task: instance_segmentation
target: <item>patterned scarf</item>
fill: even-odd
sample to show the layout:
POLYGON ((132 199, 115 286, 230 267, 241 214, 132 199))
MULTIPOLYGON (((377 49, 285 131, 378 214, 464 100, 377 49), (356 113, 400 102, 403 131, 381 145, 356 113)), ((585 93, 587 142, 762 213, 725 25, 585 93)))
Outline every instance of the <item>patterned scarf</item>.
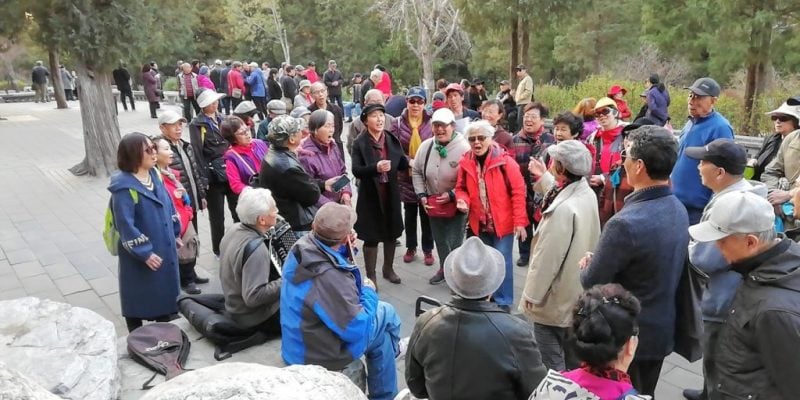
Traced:
POLYGON ((588 364, 583 361, 580 366, 581 369, 595 376, 615 381, 620 382, 631 384, 631 380, 629 375, 625 372, 619 370, 609 366, 601 367, 595 367, 588 364))
POLYGON ((421 126, 423 119, 421 115, 417 118, 413 118, 410 116, 408 116, 409 125, 411 129, 411 136, 409 140, 409 157, 413 159, 422 141, 419 131, 419 127, 421 126))
POLYGON ((556 181, 552 188, 546 193, 542 201, 541 212, 545 212, 548 208, 557 197, 560 192, 565 188, 577 180, 573 180, 569 179, 562 182, 556 181))

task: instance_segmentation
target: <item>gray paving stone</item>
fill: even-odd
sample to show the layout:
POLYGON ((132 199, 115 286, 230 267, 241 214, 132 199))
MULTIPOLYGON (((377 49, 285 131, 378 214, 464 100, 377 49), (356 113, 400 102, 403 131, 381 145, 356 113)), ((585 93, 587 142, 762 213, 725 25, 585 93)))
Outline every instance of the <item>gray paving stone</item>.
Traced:
POLYGON ((73 305, 90 309, 94 310, 95 309, 106 307, 105 303, 101 300, 99 296, 91 290, 86 290, 86 291, 75 293, 68 295, 64 296, 68 303, 73 305))
POLYGON ((63 303, 68 303, 64 297, 61 292, 56 289, 47 291, 34 293, 30 294, 31 296, 36 297, 43 299, 47 299, 63 303))
POLYGON ((43 266, 48 266, 61 263, 69 263, 69 261, 65 255, 56 249, 54 250, 51 249, 44 253, 36 253, 39 263, 43 266))
POLYGON ((17 276, 21 279, 42 274, 45 272, 41 265, 36 260, 31 261, 19 264, 14 264, 13 262, 9 262, 12 266, 17 276))
POLYGON ((57 290, 56 286, 47 274, 43 274, 25 278, 20 280, 21 283, 26 292, 30 294, 41 292, 52 291, 57 290))
POLYGON ((115 293, 119 292, 118 283, 118 279, 111 276, 101 277, 102 278, 93 279, 88 281, 89 284, 100 297, 115 293))
POLYGON ((0 247, 3 251, 8 252, 25 249, 28 248, 28 243, 21 237, 18 236, 10 239, 0 240, 0 247))
POLYGON ((0 300, 9 300, 23 297, 27 296, 27 295, 23 288, 19 287, 14 289, 8 290, 0 290, 0 300))
POLYGON ((58 279, 78 274, 78 272, 69 262, 64 259, 66 261, 58 263, 44 266, 46 273, 53 279, 58 279))
POLYGON ((64 295, 69 295, 80 292, 86 291, 91 289, 91 287, 81 275, 77 274, 68 277, 57 279, 54 282, 59 291, 64 295))
POLYGON ((23 289, 20 281, 14 273, 10 274, 0 275, 0 292, 10 291, 17 289, 23 289))
POLYGON ((102 296, 102 300, 108 307, 112 311, 117 315, 121 316, 121 307, 119 295, 118 293, 110 294, 111 295, 102 296))
POLYGON ((703 378, 694 373, 679 367, 676 367, 671 370, 662 376, 660 380, 671 384, 678 387, 683 387, 700 388, 703 384, 703 378))
POLYGON ((84 278, 88 280, 99 278, 112 275, 109 269, 97 261, 89 261, 79 264, 73 264, 75 267, 84 278))
POLYGON ((7 260, 0 260, 0 277, 4 276, 5 275, 14 274, 15 272, 13 268, 8 262, 7 260))
POLYGON ((36 260, 35 254, 28 248, 18 250, 6 252, 6 256, 10 264, 14 265, 15 264, 25 263, 26 262, 36 260))

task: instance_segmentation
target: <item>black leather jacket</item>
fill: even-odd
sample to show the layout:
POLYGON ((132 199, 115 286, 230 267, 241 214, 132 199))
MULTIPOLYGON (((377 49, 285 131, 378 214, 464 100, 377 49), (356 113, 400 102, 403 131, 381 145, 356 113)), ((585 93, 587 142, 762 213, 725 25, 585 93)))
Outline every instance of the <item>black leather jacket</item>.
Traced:
POLYGON ((291 226, 293 231, 307 231, 311 229, 311 222, 316 211, 315 206, 321 193, 320 185, 307 174, 299 162, 295 153, 286 148, 282 148, 272 145, 262 161, 259 177, 259 186, 271 190, 280 214, 291 226))
POLYGON ((192 202, 192 207, 196 210, 201 209, 201 204, 200 200, 206 198, 206 192, 207 182, 199 163, 198 163, 192 147, 189 143, 181 139, 176 144, 168 140, 173 154, 172 160, 169 167, 176 170, 180 173, 180 182, 184 188, 186 188, 192 202), (181 156, 181 152, 177 147, 180 146, 183 153, 188 158, 196 187, 192 188, 190 178, 186 171, 185 160, 181 156))
POLYGON ((547 370, 542 363, 531 325, 524 320, 506 313, 493 303, 477 300, 470 300, 454 297, 450 303, 427 312, 417 319, 410 339, 406 357, 406 381, 409 389, 415 397, 442 400, 527 399, 546 374, 547 370))

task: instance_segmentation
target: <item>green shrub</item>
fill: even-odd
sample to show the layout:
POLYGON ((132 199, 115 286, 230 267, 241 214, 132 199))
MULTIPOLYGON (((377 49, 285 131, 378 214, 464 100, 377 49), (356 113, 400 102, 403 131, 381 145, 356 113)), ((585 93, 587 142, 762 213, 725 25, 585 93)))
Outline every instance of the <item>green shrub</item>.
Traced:
MULTIPOLYGON (((628 90, 624 98, 628 103, 634 117, 643 104, 639 95, 645 90, 644 82, 638 82, 615 79, 607 76, 591 76, 577 85, 561 87, 554 85, 537 85, 535 89, 535 98, 549 107, 551 111, 551 116, 563 111, 572 110, 581 99, 588 97, 593 97, 597 99, 604 97, 610 87, 616 84, 622 86, 628 90)), ((723 91, 715 107, 718 111, 730 121, 736 134, 755 136, 772 132, 772 123, 765 113, 778 107, 784 100, 792 95, 791 89, 783 86, 768 92, 761 96, 755 107, 757 126, 757 132, 740 132, 745 123, 743 94, 739 90, 731 89, 723 91)), ((676 86, 669 86, 668 89, 671 99, 669 110, 672 126, 676 129, 681 129, 685 122, 688 115, 687 102, 687 90, 676 86)))
POLYGON ((162 90, 167 91, 177 91, 178 89, 178 84, 177 77, 170 77, 168 78, 162 82, 162 90))
MULTIPOLYGON (((0 81, 0 90, 14 90, 14 87, 12 86, 10 81, 6 80, 2 81, 0 81)), ((23 90, 26 84, 24 81, 20 80, 16 80, 16 90, 21 91, 23 90)))

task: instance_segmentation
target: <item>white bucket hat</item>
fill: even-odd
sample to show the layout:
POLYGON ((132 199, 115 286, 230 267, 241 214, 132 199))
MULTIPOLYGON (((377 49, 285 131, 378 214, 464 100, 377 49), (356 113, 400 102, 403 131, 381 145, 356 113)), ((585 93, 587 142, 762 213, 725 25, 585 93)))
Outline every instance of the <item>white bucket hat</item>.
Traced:
POLYGON ((800 106, 794 106, 788 105, 785 101, 780 107, 774 110, 767 112, 766 114, 771 116, 777 114, 782 114, 787 115, 793 117, 799 121, 800 121, 800 106))
POLYGON ((444 263, 444 273, 446 281, 452 290, 458 295, 466 299, 485 299, 499 288, 505 277, 505 261, 503 255, 497 250, 484 244, 478 237, 469 237, 461 246, 450 253, 444 263))
POLYGON ((212 104, 221 98, 226 95, 222 93, 216 93, 215 91, 208 89, 201 91, 200 95, 197 98, 197 103, 200 108, 204 108, 212 104))

